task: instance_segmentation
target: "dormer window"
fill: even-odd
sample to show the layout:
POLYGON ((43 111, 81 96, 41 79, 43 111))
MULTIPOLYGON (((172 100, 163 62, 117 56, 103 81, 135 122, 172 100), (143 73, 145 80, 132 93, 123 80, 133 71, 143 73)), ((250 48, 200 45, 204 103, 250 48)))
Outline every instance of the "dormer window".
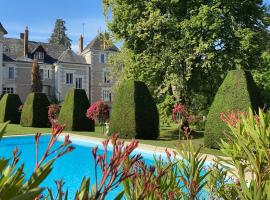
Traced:
POLYGON ((34 59, 39 60, 44 60, 44 52, 36 52, 34 55, 34 59))

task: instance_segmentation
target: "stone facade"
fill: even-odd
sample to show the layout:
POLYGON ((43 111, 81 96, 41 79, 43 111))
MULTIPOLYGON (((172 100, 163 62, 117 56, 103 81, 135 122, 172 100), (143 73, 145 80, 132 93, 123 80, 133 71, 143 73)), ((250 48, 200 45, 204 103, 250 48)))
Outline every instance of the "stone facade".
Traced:
POLYGON ((79 54, 61 45, 56 45, 38 42, 28 41, 28 37, 29 31, 27 26, 25 32, 20 34, 20 39, 10 38, 3 37, 6 33, 0 22, 0 94, 7 93, 17 93, 23 102, 31 90, 31 74, 33 59, 38 60, 40 68, 40 73, 43 84, 43 91, 51 99, 55 98, 62 102, 69 88, 77 88, 84 89, 89 98, 90 103, 101 100, 111 103, 113 98, 111 90, 113 82, 109 68, 108 69, 107 59, 110 53, 118 51, 117 47, 113 46, 108 48, 104 48, 101 35, 99 35, 84 48, 83 47, 83 36, 80 37, 79 48, 79 54), (1 26, 3 30, 1 32, 1 26))
POLYGON ((112 85, 113 87, 114 81, 108 65, 108 59, 110 55, 118 51, 117 47, 116 46, 112 46, 108 48, 104 47, 102 42, 101 39, 102 39, 100 34, 92 41, 90 43, 84 50, 81 54, 85 57, 87 64, 88 62, 91 66, 90 81, 90 89, 89 89, 91 96, 91 102, 95 102, 99 100, 105 101, 106 103, 111 104, 113 100, 112 85))

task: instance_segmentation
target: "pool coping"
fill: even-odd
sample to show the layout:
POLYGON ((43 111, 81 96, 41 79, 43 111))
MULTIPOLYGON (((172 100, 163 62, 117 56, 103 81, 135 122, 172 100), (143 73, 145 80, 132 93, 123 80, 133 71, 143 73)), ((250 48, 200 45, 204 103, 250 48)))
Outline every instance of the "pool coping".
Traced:
MULTIPOLYGON (((138 148, 138 150, 142 150, 144 152, 155 154, 155 153, 160 154, 165 154, 165 150, 167 149, 170 153, 174 153, 172 152, 177 151, 177 149, 164 147, 152 145, 147 144, 139 143, 138 148)), ((80 139, 87 140, 90 142, 93 141, 98 142, 102 143, 101 142, 105 140, 105 138, 100 138, 91 136, 79 135, 71 133, 65 133, 62 135, 69 135, 72 142, 72 138, 76 139, 80 139)), ((211 163, 216 159, 217 159, 217 156, 212 155, 210 154, 206 154, 202 153, 201 155, 203 156, 207 156, 206 161, 207 162, 211 162, 211 163)), ((129 144, 132 142, 128 141, 125 141, 125 144, 129 144)), ((226 157, 219 156, 218 157, 225 158, 226 157)))
MULTIPOLYGON (((155 153, 160 154, 164 154, 166 149, 171 153, 172 153, 177 150, 173 148, 170 148, 158 146, 147 144, 139 143, 138 150, 142 150, 144 152, 155 154, 155 153)), ((65 132, 60 135, 63 137, 66 135, 69 135, 70 137, 71 142, 73 137, 75 139, 86 140, 86 142, 98 142, 100 143, 106 139, 107 138, 101 138, 90 136, 74 134, 74 133, 65 132)), ((226 160, 226 157, 218 156, 213 156, 215 155, 201 153, 202 156, 207 156, 206 161, 212 163, 218 157, 225 158, 226 160)), ((24 134, 22 135, 11 135, 3 136, 4 138, 9 137, 20 137, 29 136, 33 136, 36 134, 24 134)), ((129 144, 132 142, 124 140, 125 142, 125 144, 129 144)), ((42 135, 50 135, 50 133, 45 133, 42 135)))

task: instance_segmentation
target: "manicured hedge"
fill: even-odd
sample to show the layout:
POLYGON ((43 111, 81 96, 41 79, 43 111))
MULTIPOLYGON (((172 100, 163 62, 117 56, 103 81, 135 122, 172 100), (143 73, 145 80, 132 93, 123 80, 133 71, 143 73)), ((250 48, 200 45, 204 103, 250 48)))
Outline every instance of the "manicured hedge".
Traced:
POLYGON ((5 121, 10 121, 10 123, 17 124, 21 123, 20 122, 20 114, 19 108, 22 104, 22 103, 18 95, 16 94, 6 94, 1 98, 0 105, 0 123, 7 122, 5 121))
POLYGON ((224 132, 229 133, 229 129, 225 123, 220 119, 220 114, 223 112, 227 112, 232 110, 243 111, 248 111, 249 107, 255 110, 258 110, 258 106, 262 106, 260 95, 250 72, 241 70, 233 70, 229 71, 224 81, 218 90, 212 104, 208 115, 206 124, 205 129, 205 145, 212 148, 219 148, 219 143, 221 138, 225 140, 225 136, 224 132))
POLYGON ((27 97, 25 102, 23 106, 23 110, 22 111, 20 124, 23 126, 30 127, 47 127, 51 124, 49 124, 48 115, 48 111, 49 101, 45 93, 30 93, 27 97))
POLYGON ((66 95, 60 111, 58 122, 62 124, 66 124, 66 126, 65 130, 72 131, 95 131, 95 125, 94 121, 87 118, 86 115, 87 110, 89 107, 89 101, 86 94, 85 90, 79 89, 69 89, 66 95))
POLYGON ((159 134, 159 114, 155 103, 146 85, 142 82, 129 80, 130 81, 124 81, 119 87, 116 93, 113 103, 112 107, 112 111, 110 121, 110 134, 119 133, 121 138, 127 138, 150 139, 154 139, 158 138, 159 134))

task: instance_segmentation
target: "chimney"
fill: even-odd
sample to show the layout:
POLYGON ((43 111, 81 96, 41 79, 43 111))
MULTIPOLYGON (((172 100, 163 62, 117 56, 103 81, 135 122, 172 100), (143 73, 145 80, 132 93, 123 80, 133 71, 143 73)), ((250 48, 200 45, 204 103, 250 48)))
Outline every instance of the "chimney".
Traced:
POLYGON ((23 40, 24 40, 24 33, 20 33, 20 39, 23 40))
POLYGON ((84 48, 83 41, 84 39, 82 35, 81 35, 79 39, 79 53, 81 54, 82 53, 84 48))
POLYGON ((24 56, 27 57, 28 55, 28 40, 29 34, 28 27, 27 25, 24 33, 24 56))

